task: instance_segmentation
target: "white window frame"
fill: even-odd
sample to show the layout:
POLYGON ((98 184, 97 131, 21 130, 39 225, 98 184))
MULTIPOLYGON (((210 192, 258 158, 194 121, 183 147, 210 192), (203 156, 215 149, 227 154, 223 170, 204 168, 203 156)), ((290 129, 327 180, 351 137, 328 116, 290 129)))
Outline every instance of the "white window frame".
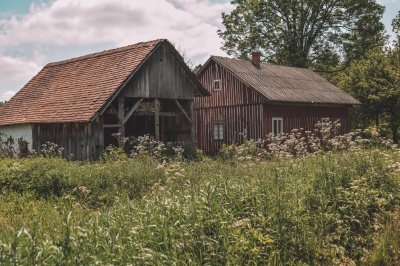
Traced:
POLYGON ((221 121, 216 121, 214 122, 213 123, 213 128, 212 126, 213 132, 212 130, 213 135, 213 139, 216 140, 223 140, 224 138, 224 123, 221 121))
POLYGON ((214 91, 220 91, 221 89, 221 81, 218 79, 217 79, 213 81, 214 91))
POLYGON ((272 117, 272 132, 274 135, 278 135, 282 133, 283 133, 283 118, 281 117, 272 117), (278 128, 275 127, 277 126, 278 128))
POLYGON ((321 117, 321 123, 329 123, 330 122, 330 118, 328 117, 321 117))

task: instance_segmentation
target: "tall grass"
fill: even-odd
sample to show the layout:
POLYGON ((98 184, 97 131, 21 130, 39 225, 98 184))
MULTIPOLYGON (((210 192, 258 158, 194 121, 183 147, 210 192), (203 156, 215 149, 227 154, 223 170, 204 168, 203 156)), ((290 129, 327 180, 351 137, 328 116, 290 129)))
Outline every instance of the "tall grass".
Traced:
POLYGON ((387 248, 381 246, 392 241, 388 230, 400 200, 400 157, 398 151, 368 149, 313 156, 304 158, 266 161, 247 160, 243 161, 227 161, 207 159, 197 162, 174 161, 158 164, 146 157, 112 160, 107 163, 81 164, 54 159, 3 160, 0 169, 1 188, 3 192, 0 198, 0 265, 221 265, 353 265, 361 263, 390 262, 387 248))

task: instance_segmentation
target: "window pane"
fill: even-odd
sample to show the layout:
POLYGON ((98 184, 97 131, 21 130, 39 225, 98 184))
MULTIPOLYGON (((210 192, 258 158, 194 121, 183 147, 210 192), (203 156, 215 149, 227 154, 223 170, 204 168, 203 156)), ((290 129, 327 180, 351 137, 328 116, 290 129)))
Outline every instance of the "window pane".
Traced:
POLYGON ((223 124, 219 124, 219 139, 221 139, 222 141, 223 137, 223 124))
POLYGON ((214 90, 220 90, 220 81, 219 80, 215 80, 214 83, 214 90))
POLYGON ((277 128, 278 134, 282 133, 282 120, 277 120, 278 124, 278 130, 277 128))
POLYGON ((215 140, 219 139, 218 124, 214 124, 214 139, 217 139, 215 140))
POLYGON ((277 135, 283 132, 283 119, 281 118, 273 118, 272 121, 272 130, 273 134, 277 135))

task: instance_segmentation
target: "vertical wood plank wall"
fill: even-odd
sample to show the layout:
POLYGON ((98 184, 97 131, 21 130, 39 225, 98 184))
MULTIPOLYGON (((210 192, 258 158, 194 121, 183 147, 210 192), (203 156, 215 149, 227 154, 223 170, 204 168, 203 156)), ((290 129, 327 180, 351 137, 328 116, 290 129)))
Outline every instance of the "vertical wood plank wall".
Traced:
POLYGON ((72 160, 91 160, 99 158, 103 150, 103 140, 104 140, 101 123, 101 119, 97 118, 93 123, 68 123, 60 124, 34 124, 32 128, 33 132, 33 143, 32 147, 36 150, 39 155, 41 154, 42 145, 47 142, 51 142, 56 144, 60 147, 64 148, 63 155, 65 157, 72 155, 72 160))
POLYGON ((217 154, 223 144, 230 144, 233 142, 243 143, 243 137, 241 133, 246 132, 249 137, 257 139, 262 137, 263 125, 263 111, 262 104, 264 100, 262 96, 241 82, 233 75, 224 68, 216 64, 212 64, 209 68, 205 70, 199 78, 204 87, 212 94, 208 97, 195 97, 196 132, 198 147, 203 150, 206 154, 217 154), (223 140, 214 140, 213 131, 213 122, 222 122, 224 125, 224 133, 223 140), (214 80, 220 80, 220 84, 221 90, 214 90, 214 80))
POLYGON ((341 126, 339 130, 340 134, 348 133, 350 129, 349 120, 349 112, 348 108, 337 107, 311 106, 301 106, 279 105, 265 105, 264 108, 264 136, 265 136, 272 132, 272 117, 283 117, 283 132, 288 134, 291 130, 303 128, 307 131, 313 131, 316 124, 323 118, 330 118, 331 123, 337 120, 340 120, 341 126))
POLYGON ((266 98, 253 89, 247 86, 223 67, 212 61, 208 68, 204 70, 198 77, 203 85, 212 95, 208 97, 195 97, 196 129, 198 146, 207 154, 216 155, 224 143, 230 145, 234 140, 241 144, 244 138, 238 134, 246 131, 248 138, 254 139, 265 138, 265 136, 272 132, 272 117, 283 117, 283 131, 286 133, 294 129, 314 130, 315 124, 323 118, 328 117, 332 122, 340 119, 341 125, 340 134, 348 133, 350 128, 349 123, 349 111, 348 107, 317 106, 306 105, 302 106, 291 103, 279 105, 267 103, 266 98), (214 140, 213 127, 213 122, 220 122, 224 123, 224 136, 223 140, 214 140), (214 80, 220 80, 220 90, 214 90, 214 80))

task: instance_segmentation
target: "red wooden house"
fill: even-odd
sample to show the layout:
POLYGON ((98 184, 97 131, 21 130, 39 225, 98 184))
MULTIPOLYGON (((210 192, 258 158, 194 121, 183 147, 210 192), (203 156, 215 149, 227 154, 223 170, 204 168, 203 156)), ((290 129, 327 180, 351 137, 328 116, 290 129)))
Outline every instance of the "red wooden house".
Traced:
POLYGON ((246 132, 248 138, 256 139, 263 138, 270 133, 289 132, 293 129, 313 130, 318 121, 335 121, 340 119, 341 123, 340 133, 343 134, 349 131, 349 108, 359 102, 343 91, 309 69, 297 68, 260 63, 260 53, 253 53, 252 61, 233 59, 215 56, 209 58, 197 75, 203 86, 207 89, 211 96, 207 97, 200 97, 195 99, 195 111, 197 130, 197 140, 199 148, 210 154, 216 154, 223 144, 229 144, 235 141, 241 143, 242 139, 239 134, 246 132))

